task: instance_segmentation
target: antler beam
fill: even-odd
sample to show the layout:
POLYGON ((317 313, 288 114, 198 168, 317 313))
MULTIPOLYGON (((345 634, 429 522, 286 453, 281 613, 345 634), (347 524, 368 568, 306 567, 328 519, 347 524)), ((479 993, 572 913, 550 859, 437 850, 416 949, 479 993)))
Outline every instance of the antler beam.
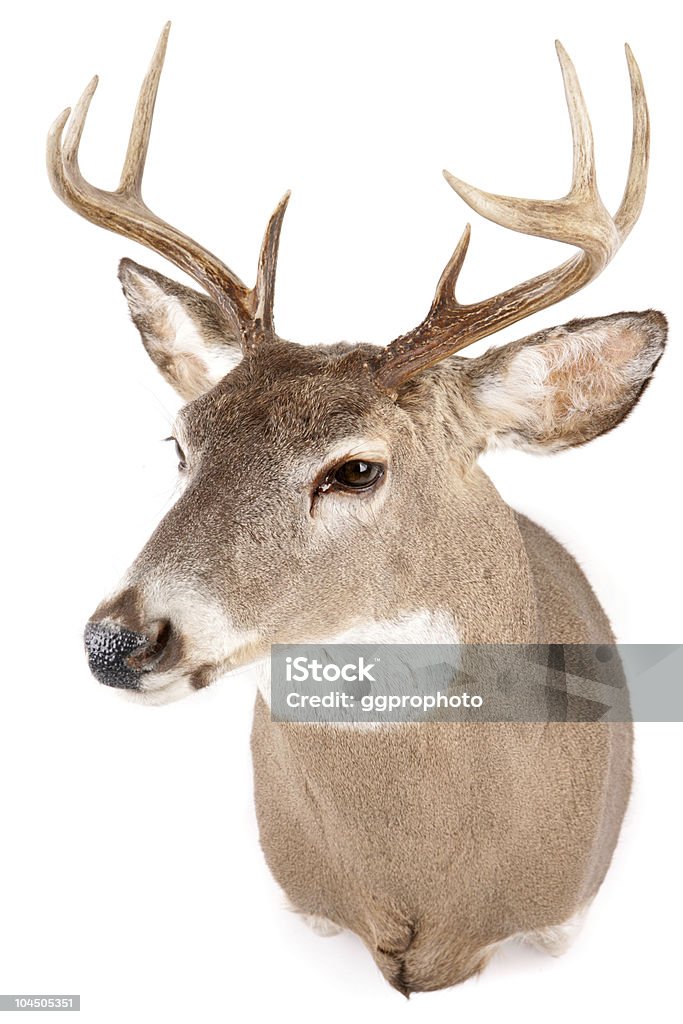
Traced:
POLYGON ((375 368, 377 382, 388 391, 396 390, 407 378, 471 344, 569 296, 597 277, 616 253, 639 217, 645 196, 649 148, 649 120, 642 78, 630 48, 626 46, 633 107, 633 140, 627 184, 619 210, 613 218, 607 212, 597 190, 592 133, 588 113, 573 64, 559 41, 556 46, 562 72, 573 138, 573 172, 571 189, 565 198, 555 201, 526 200, 483 192, 444 171, 448 183, 473 210, 497 224, 516 231, 568 243, 583 250, 559 266, 481 302, 464 305, 455 300, 455 289, 468 247, 470 230, 468 225, 440 279, 430 311, 419 327, 393 341, 377 357, 375 368))
POLYGON ((205 248, 152 213, 142 199, 141 188, 159 82, 164 60, 170 26, 168 22, 161 35, 139 95, 119 186, 114 192, 96 188, 83 178, 78 163, 79 147, 90 104, 98 82, 97 76, 90 82, 73 111, 68 108, 54 122, 48 137, 47 164, 50 181, 55 192, 70 208, 91 222, 140 243, 163 256, 192 277, 217 303, 246 351, 265 338, 274 337, 273 310, 274 286, 280 230, 290 193, 284 196, 269 221, 262 244, 256 286, 251 290, 221 261, 205 248), (64 131, 70 120, 65 139, 64 131))

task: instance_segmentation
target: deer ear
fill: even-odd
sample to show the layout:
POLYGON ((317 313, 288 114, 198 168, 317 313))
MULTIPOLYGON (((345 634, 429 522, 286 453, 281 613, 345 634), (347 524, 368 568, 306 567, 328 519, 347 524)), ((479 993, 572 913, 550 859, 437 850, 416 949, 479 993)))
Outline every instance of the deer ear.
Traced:
POLYGON ((664 349, 668 324, 662 313, 649 311, 642 313, 622 313, 595 320, 576 320, 487 352, 481 357, 464 361, 463 371, 469 385, 470 407, 482 431, 481 447, 508 445, 534 451, 555 451, 585 443, 617 426, 632 409, 650 380, 664 349))
POLYGON ((139 265, 128 259, 123 259, 119 265, 119 278, 128 303, 132 319, 139 331, 147 353, 168 382, 184 400, 191 401, 210 389, 241 360, 241 348, 232 328, 214 302, 205 295, 179 284, 152 270, 139 265))

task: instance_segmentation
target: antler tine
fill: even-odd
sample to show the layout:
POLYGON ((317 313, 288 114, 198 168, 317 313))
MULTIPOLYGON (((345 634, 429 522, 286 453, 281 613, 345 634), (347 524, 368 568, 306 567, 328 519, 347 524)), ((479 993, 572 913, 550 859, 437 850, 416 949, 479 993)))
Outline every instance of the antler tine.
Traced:
POLYGON ((573 165, 572 184, 568 195, 561 201, 528 200, 488 193, 467 184, 445 170, 444 175, 451 186, 471 208, 496 224, 520 232, 578 245, 599 257, 603 253, 607 258, 619 246, 612 220, 603 205, 597 190, 593 141, 590 119, 573 64, 558 40, 556 47, 562 72, 573 141, 573 165))
POLYGON ((573 164, 572 183, 570 194, 597 194, 593 136, 589 115, 574 65, 560 41, 556 40, 555 46, 561 68, 572 134, 573 152, 573 164))
POLYGON ((258 299, 254 316, 256 331, 248 346, 253 347, 257 344, 259 334, 271 337, 274 333, 274 321, 273 316, 275 280, 281 227, 291 194, 289 190, 279 202, 268 223, 260 251, 257 280, 254 292, 258 299))
POLYGON ((467 224, 448 263, 445 268, 438 282, 434 300, 429 315, 434 315, 439 309, 447 307, 449 303, 455 300, 455 289, 469 246, 471 235, 471 226, 467 224))
POLYGON ((647 176, 649 136, 647 107, 640 73, 628 46, 626 51, 630 74, 634 124, 630 170, 622 203, 614 218, 607 212, 598 193, 590 121, 573 64, 559 42, 556 49, 562 72, 573 140, 573 171, 570 192, 558 201, 527 200, 484 192, 443 171, 448 183, 473 210, 497 224, 522 233, 539 236, 571 244, 582 250, 559 266, 479 303, 463 305, 456 301, 454 288, 465 257, 469 235, 466 231, 441 278, 429 314, 417 328, 388 345, 375 360, 377 382, 393 392, 408 377, 471 344, 574 293, 597 276, 614 255, 637 220, 643 204, 647 176))
POLYGON ((99 82, 98 76, 94 76, 80 97, 71 115, 70 121, 63 148, 63 160, 66 167, 73 169, 80 175, 78 164, 78 155, 80 143, 90 105, 99 82))
POLYGON ((163 67, 171 24, 169 20, 164 26, 139 94, 119 186, 118 192, 125 195, 129 194, 141 199, 141 188, 150 136, 154 111, 160 78, 163 67))
POLYGON ((168 259, 193 278, 217 303, 245 350, 252 348, 257 341, 274 337, 272 306, 277 247, 286 202, 280 204, 268 225, 262 249, 256 286, 251 290, 221 261, 208 250, 154 214, 141 199, 141 188, 156 98, 170 27, 168 22, 163 30, 139 95, 119 186, 114 192, 96 188, 83 178, 78 165, 79 148, 88 111, 98 80, 93 78, 72 113, 68 107, 55 121, 48 136, 47 157, 48 172, 53 189, 66 205, 88 220, 148 247, 168 259), (64 140, 63 134, 70 117, 70 121, 64 140))
POLYGON ((615 223, 620 236, 625 239, 638 219, 643 206, 646 191, 649 156, 650 128, 648 110, 642 78, 638 65, 628 44, 625 49, 630 78, 633 115, 633 137, 628 177, 623 198, 615 218, 615 223))

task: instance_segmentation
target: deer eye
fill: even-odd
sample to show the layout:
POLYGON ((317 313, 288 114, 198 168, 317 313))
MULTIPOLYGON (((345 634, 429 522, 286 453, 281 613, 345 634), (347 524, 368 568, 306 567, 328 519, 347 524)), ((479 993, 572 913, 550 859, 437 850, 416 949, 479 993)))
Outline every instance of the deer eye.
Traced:
POLYGON ((328 479, 329 484, 348 491, 358 491, 367 490, 374 486, 383 477, 385 469, 383 463, 365 461, 361 459, 354 459, 346 462, 336 468, 328 479))

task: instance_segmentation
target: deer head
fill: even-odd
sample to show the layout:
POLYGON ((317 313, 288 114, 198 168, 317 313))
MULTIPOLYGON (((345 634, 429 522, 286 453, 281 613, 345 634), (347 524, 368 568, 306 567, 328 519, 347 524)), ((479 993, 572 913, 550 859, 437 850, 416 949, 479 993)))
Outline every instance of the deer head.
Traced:
POLYGON ((164 28, 138 101, 120 185, 113 193, 96 188, 83 179, 78 166, 79 143, 97 80, 91 82, 73 112, 64 111, 49 133, 48 168, 54 190, 75 212, 164 256, 200 284, 201 293, 124 259, 118 276, 149 356, 185 402, 173 430, 185 489, 124 577, 119 589, 99 606, 85 630, 89 666, 100 681, 158 702, 177 698, 267 654, 271 643, 355 637, 507 642, 536 640, 535 594, 517 519, 476 464, 477 457, 493 443, 547 452, 582 444, 619 424, 641 395, 663 350, 667 324, 660 312, 624 313, 552 328, 469 359, 453 355, 470 344, 571 295, 599 274, 629 234, 643 206, 648 162, 648 115, 640 72, 627 47, 634 120, 631 160, 624 197, 615 216, 608 214, 598 194, 589 119, 574 68, 562 47, 557 45, 573 135, 573 175, 570 193, 558 201, 530 201, 485 193, 446 173, 447 182, 471 208, 503 227, 568 243, 580 250, 560 266, 478 303, 461 305, 454 291, 467 250, 468 226, 441 277, 430 311, 419 326, 382 349, 366 344, 305 347, 278 337, 272 315, 278 242, 288 196, 283 197, 266 227, 254 288, 248 288, 214 255, 152 213, 141 199, 141 185, 156 96, 169 29, 164 28))

